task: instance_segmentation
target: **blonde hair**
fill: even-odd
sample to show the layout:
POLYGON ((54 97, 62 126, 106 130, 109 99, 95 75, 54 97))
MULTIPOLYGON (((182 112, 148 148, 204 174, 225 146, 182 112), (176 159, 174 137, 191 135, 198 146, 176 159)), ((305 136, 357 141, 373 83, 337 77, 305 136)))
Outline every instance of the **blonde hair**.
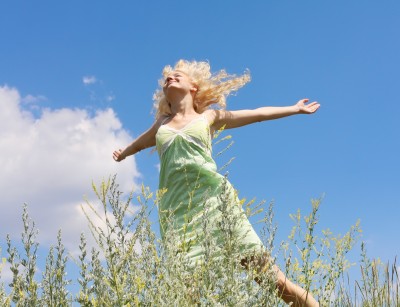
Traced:
POLYGON ((209 63, 202 61, 199 62, 195 61, 179 60, 174 67, 169 66, 165 66, 162 72, 163 78, 159 80, 159 87, 153 95, 154 107, 157 119, 164 115, 171 115, 171 110, 163 91, 163 86, 166 78, 172 71, 180 71, 189 76, 192 82, 197 89, 194 99, 194 107, 197 113, 202 113, 212 105, 216 105, 222 109, 226 107, 226 97, 233 92, 236 91, 250 81, 250 75, 247 70, 243 75, 239 76, 227 74, 225 70, 221 70, 214 74, 211 73, 209 63))

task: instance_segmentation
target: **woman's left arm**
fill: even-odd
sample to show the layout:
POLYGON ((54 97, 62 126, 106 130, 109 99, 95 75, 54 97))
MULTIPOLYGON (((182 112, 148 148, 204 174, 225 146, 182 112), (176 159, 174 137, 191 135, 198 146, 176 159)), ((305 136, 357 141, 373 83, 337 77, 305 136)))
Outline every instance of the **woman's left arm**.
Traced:
POLYGON ((309 99, 301 99, 294 106, 280 107, 263 107, 252 110, 240 110, 236 111, 218 110, 213 110, 211 116, 210 120, 214 129, 218 129, 224 126, 227 129, 239 127, 257 122, 276 119, 298 114, 311 114, 317 111, 320 106, 318 102, 307 103, 309 99))

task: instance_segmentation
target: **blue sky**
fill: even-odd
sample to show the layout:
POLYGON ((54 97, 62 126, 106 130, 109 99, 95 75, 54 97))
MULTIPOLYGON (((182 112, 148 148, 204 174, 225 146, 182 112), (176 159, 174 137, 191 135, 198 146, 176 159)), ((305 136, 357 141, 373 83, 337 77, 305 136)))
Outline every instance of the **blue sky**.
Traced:
POLYGON ((230 178, 242 197, 274 200, 279 240, 287 236, 292 225, 288 215, 299 208, 304 212, 310 212, 310 199, 325 195, 320 212, 321 228, 329 228, 335 233, 343 233, 360 218, 369 256, 390 260, 399 255, 400 184, 399 91, 400 87, 400 3, 396 1, 215 1, 63 1, 14 1, 0 2, 0 103, 2 110, 0 125, 0 163, 4 171, 0 175, 0 188, 2 192, 0 226, 1 243, 9 232, 17 238, 23 227, 19 223, 22 202, 27 202, 45 243, 55 241, 57 228, 62 227, 70 249, 76 248, 83 219, 79 206, 85 194, 91 200, 91 179, 97 182, 116 172, 125 191, 142 183, 157 188, 157 155, 147 150, 119 164, 113 162, 111 156, 114 149, 127 143, 151 125, 152 96, 163 67, 180 59, 208 60, 214 70, 225 68, 228 72, 239 74, 249 68, 253 81, 228 100, 228 109, 254 108, 266 105, 289 105, 304 97, 319 101, 322 107, 314 116, 299 116, 258 124, 229 131, 236 143, 219 163, 233 156, 237 158, 229 168, 230 178))

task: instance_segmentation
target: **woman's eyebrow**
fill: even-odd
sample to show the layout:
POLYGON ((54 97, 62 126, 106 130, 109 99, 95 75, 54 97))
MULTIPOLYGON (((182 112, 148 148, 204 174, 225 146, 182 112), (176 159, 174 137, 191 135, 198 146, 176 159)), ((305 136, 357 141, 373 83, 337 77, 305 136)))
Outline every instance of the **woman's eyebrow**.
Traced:
POLYGON ((171 76, 182 76, 183 74, 179 72, 173 72, 175 73, 168 74, 165 79, 166 79, 171 76))

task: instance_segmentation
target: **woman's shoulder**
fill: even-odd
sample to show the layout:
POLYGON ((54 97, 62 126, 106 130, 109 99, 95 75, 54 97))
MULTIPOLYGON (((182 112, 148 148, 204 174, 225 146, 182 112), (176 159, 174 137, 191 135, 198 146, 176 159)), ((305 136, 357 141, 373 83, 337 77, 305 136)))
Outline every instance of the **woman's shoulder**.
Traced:
POLYGON ((169 116, 167 115, 163 115, 159 117, 153 122, 153 123, 151 127, 150 127, 148 131, 150 132, 150 131, 155 135, 160 127, 169 119, 169 116))
POLYGON ((207 120, 210 126, 214 123, 217 117, 217 111, 213 109, 206 109, 202 114, 207 120))
POLYGON ((170 119, 170 115, 167 114, 163 114, 165 115, 162 115, 156 120, 155 125, 157 125, 159 127, 165 123, 170 119))
POLYGON ((206 116, 208 121, 210 125, 217 129, 221 128, 220 127, 220 123, 223 122, 229 113, 230 112, 224 109, 222 109, 216 110, 218 109, 209 109, 203 112, 204 116, 206 116))

